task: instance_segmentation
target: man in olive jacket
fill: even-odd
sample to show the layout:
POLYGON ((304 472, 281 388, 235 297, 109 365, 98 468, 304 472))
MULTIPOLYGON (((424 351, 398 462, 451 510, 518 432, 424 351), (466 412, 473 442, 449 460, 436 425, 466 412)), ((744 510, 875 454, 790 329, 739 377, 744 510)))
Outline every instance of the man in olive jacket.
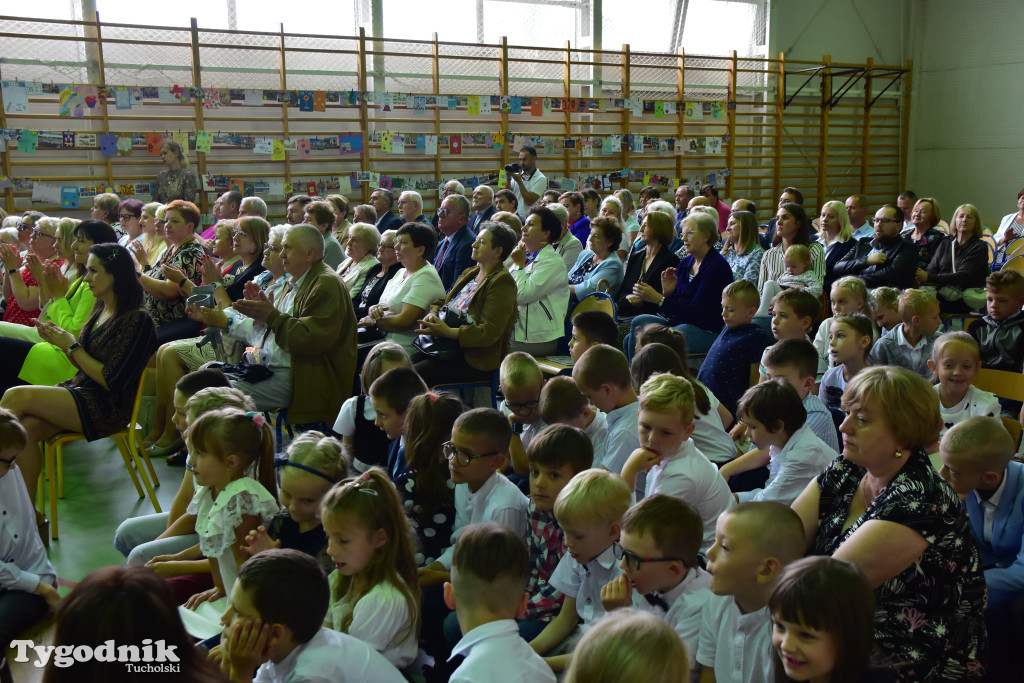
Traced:
POLYGON ((233 308, 258 322, 264 322, 280 347, 291 355, 292 371, 291 375, 292 393, 287 416, 288 422, 294 425, 309 425, 321 422, 331 424, 336 417, 342 404, 351 394, 356 368, 356 323, 351 299, 340 277, 323 263, 324 238, 315 227, 303 224, 292 227, 285 236, 282 248, 282 261, 290 278, 281 295, 290 287, 297 289, 291 315, 275 308, 263 293, 234 302, 233 308))

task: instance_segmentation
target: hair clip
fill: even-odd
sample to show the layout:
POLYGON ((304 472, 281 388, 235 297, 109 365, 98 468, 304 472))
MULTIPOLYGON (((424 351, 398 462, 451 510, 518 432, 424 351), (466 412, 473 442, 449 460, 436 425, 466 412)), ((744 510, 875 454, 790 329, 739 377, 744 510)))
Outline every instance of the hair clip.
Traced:
POLYGON ((369 473, 369 471, 364 471, 366 472, 361 473, 359 477, 357 478, 361 481, 366 482, 372 482, 372 479, 369 473))
POLYGON ((431 404, 436 404, 440 396, 435 392, 429 391, 425 394, 430 400, 431 404))
POLYGON ((264 426, 266 421, 262 413, 258 412, 246 412, 247 416, 251 418, 254 423, 260 428, 264 426))

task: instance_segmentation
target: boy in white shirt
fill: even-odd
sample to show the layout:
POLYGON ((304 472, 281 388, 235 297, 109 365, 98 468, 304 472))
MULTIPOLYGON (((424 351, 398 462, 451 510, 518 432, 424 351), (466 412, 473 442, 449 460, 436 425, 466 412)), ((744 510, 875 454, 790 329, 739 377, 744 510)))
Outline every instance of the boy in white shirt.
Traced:
POLYGON ((636 489, 637 474, 647 469, 647 495, 662 493, 688 501, 698 510, 704 526, 702 550, 709 548, 714 541, 715 524, 720 514, 736 502, 718 470, 694 444, 690 437, 694 429, 694 392, 692 384, 684 378, 667 373, 654 374, 643 384, 639 403, 638 428, 641 446, 630 455, 622 470, 622 477, 631 491, 636 489))
POLYGON ((739 404, 739 419, 746 425, 749 437, 756 448, 723 467, 721 473, 726 480, 733 475, 768 464, 770 469, 768 479, 764 487, 735 494, 738 501, 777 501, 790 506, 811 480, 819 474, 836 456, 836 452, 819 438, 806 423, 807 414, 797 390, 786 380, 780 378, 766 381, 747 390, 739 404))
POLYGON ((349 635, 322 627, 328 610, 329 588, 327 579, 315 558, 293 549, 270 549, 253 556, 241 566, 232 590, 228 608, 220 618, 223 625, 221 672, 234 683, 281 683, 343 680, 349 682, 378 683, 402 683, 404 679, 397 669, 371 646, 349 635))
POLYGON ((523 352, 511 352, 503 359, 499 371, 499 387, 504 397, 500 409, 510 422, 512 429, 512 435, 509 449, 511 464, 515 474, 528 475, 529 468, 526 452, 531 440, 546 426, 540 415, 540 396, 544 382, 542 370, 533 356, 523 352))
POLYGON ((595 466, 601 466, 615 473, 620 473, 628 456, 640 446, 637 431, 637 416, 639 408, 637 395, 633 388, 628 361, 622 351, 606 344, 598 344, 585 351, 573 368, 572 376, 580 390, 590 403, 606 414, 607 424, 607 442, 603 460, 595 459, 595 466))
POLYGON ((777 502, 741 503, 722 515, 717 522, 715 543, 708 554, 712 595, 703 611, 696 662, 703 667, 701 680, 710 680, 719 683, 768 683, 775 680, 771 643, 772 623, 767 603, 784 566, 804 555, 806 543, 803 525, 798 515, 789 507, 777 502))
POLYGON ((634 591, 646 598, 639 602, 641 609, 652 612, 668 622, 686 645, 691 673, 696 670, 696 655, 703 607, 713 595, 710 589, 710 575, 696 564, 703 533, 703 522, 695 508, 681 499, 656 493, 629 509, 623 519, 621 542, 623 555, 620 565, 625 573, 602 588, 602 602, 606 610, 628 607, 634 602, 634 591))
MULTIPOLYGON (((581 629, 586 629, 606 613, 601 602, 601 588, 621 573, 617 561, 620 556, 617 540, 620 534, 622 516, 630 506, 631 496, 629 489, 619 476, 602 469, 589 469, 575 475, 557 496, 554 507, 556 519, 564 532, 567 550, 550 578, 550 585, 563 593, 565 597, 559 613, 529 645, 540 655, 547 654, 561 644, 560 650, 568 649, 564 643, 582 621, 581 629)), ((563 671, 568 665, 572 655, 560 654, 545 659, 554 671, 563 671)))
POLYGON ((587 436, 593 445, 593 462, 601 463, 604 459, 608 428, 606 415, 590 403, 570 376, 556 376, 547 381, 542 391, 540 404, 541 418, 547 425, 564 424, 580 428, 587 436))
POLYGON ((449 679, 453 683, 554 683, 555 676, 543 659, 521 638, 515 618, 524 615, 529 594, 525 592, 530 566, 529 554, 524 542, 508 529, 494 523, 473 524, 464 529, 455 545, 452 563, 451 581, 444 584, 444 595, 447 606, 456 612, 463 636, 452 652, 452 657, 463 656, 464 660, 449 679))

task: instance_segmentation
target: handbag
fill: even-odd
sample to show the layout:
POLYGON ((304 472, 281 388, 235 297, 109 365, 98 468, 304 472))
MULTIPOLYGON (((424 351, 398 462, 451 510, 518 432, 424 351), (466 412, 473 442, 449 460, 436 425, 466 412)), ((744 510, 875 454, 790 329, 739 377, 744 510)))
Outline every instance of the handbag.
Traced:
MULTIPOLYGON (((437 337, 433 335, 418 335, 413 342, 414 347, 425 355, 438 360, 455 360, 461 357, 462 351, 458 341, 450 339, 437 337)), ((456 329, 468 324, 472 324, 472 320, 468 314, 446 305, 438 310, 438 318, 450 327, 456 329)))
POLYGON ((218 361, 207 365, 208 368, 219 369, 232 381, 243 381, 251 384, 255 384, 270 379, 273 375, 273 371, 262 365, 244 362, 236 364, 223 363, 218 361))

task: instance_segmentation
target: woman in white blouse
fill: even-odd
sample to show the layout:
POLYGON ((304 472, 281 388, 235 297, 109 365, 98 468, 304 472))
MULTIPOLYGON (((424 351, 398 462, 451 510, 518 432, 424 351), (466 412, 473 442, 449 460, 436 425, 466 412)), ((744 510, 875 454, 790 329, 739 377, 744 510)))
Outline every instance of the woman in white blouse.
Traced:
POLYGON ((411 356, 415 351, 413 344, 417 322, 428 309, 431 303, 445 297, 445 289, 434 267, 431 263, 435 246, 435 231, 429 226, 422 223, 405 223, 397 232, 395 247, 398 262, 403 266, 388 283, 377 305, 371 307, 367 316, 359 322, 360 327, 375 328, 385 333, 385 339, 399 343, 411 356))
POLYGON ((535 355, 548 355, 555 352, 559 339, 565 334, 564 325, 569 299, 568 275, 563 261, 550 245, 561 235, 561 223, 549 208, 532 209, 523 228, 521 243, 510 255, 513 264, 511 273, 516 282, 519 313, 512 334, 510 350, 526 352, 535 355))
POLYGON ((337 272, 342 278, 351 296, 355 296, 359 291, 368 271, 379 262, 375 257, 380 239, 380 234, 374 226, 366 223, 356 223, 348 229, 345 251, 347 257, 339 266, 337 272))

